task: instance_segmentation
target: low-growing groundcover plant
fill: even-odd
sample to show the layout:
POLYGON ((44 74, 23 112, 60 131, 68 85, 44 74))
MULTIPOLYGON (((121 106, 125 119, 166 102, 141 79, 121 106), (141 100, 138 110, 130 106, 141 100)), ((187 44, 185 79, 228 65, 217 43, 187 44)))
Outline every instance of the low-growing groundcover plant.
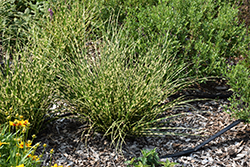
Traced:
POLYGON ((142 150, 142 156, 138 158, 132 158, 131 160, 124 162, 129 165, 128 166, 141 167, 158 167, 162 166, 167 167, 172 167, 178 163, 171 162, 167 159, 167 161, 165 162, 161 162, 159 158, 157 151, 156 153, 156 148, 152 150, 142 150))

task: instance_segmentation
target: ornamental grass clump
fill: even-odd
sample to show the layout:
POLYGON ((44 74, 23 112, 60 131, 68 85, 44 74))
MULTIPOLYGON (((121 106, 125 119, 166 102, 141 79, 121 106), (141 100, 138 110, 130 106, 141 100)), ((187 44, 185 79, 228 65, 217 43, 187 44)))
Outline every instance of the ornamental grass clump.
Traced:
POLYGON ((32 51, 37 45, 30 40, 32 34, 31 27, 33 28, 35 24, 39 30, 41 27, 42 21, 46 21, 43 18, 47 8, 48 2, 42 1, 27 1, 29 0, 21 1, 3 0, 0 4, 0 64, 1 62, 0 71, 0 123, 6 122, 5 111, 12 119, 17 114, 22 115, 31 122, 30 133, 38 133, 43 121, 45 115, 51 102, 53 91, 49 85, 49 79, 52 75, 49 71, 46 64, 42 60, 34 59, 32 58, 33 54, 37 54, 32 51))
POLYGON ((173 133, 161 132, 162 129, 169 129, 161 126, 167 118, 172 117, 170 110, 175 107, 184 103, 183 99, 179 98, 173 101, 166 102, 167 98, 192 82, 192 80, 187 79, 183 71, 187 66, 186 64, 176 65, 175 53, 170 54, 172 47, 176 41, 169 38, 170 34, 166 34, 164 39, 162 38, 158 41, 145 53, 138 53, 135 48, 139 45, 139 41, 129 37, 126 29, 118 25, 114 26, 114 19, 110 20, 110 24, 105 24, 105 28, 102 27, 102 22, 96 23, 96 17, 95 9, 87 6, 80 1, 69 2, 67 4, 63 1, 52 5, 49 10, 53 12, 53 18, 48 11, 48 21, 41 30, 36 27, 31 31, 33 35, 32 39, 36 47, 33 47, 32 54, 34 59, 42 60, 48 64, 47 69, 52 70, 56 75, 50 83, 57 89, 56 98, 61 101, 67 103, 64 108, 78 116, 83 121, 87 121, 90 126, 90 130, 94 130, 102 133, 110 138, 116 146, 121 146, 124 142, 124 138, 146 135, 153 135, 158 134, 163 135, 168 134, 173 135, 173 133), (162 115, 163 112, 167 112, 167 116, 162 115))
MULTIPOLYGON (((95 131, 103 133, 110 138, 113 142, 117 142, 121 147, 126 137, 134 137, 144 135, 153 135, 158 134, 161 121, 168 118, 167 116, 159 117, 164 112, 168 112, 177 105, 184 103, 181 98, 172 101, 163 105, 163 103, 169 96, 174 94, 183 87, 187 86, 191 82, 180 73, 186 68, 186 64, 176 65, 174 56, 167 53, 174 41, 169 40, 168 34, 161 45, 157 43, 145 54, 136 53, 135 48, 138 44, 135 40, 131 42, 131 39, 121 33, 122 29, 118 30, 111 27, 110 31, 107 31, 107 35, 102 37, 102 42, 95 51, 98 56, 92 59, 88 59, 89 56, 87 52, 81 53, 77 52, 77 48, 70 47, 70 54, 73 54, 71 61, 66 62, 59 58, 53 60, 57 67, 58 73, 61 97, 64 100, 71 106, 71 111, 80 115, 81 119, 89 122, 91 126, 95 131)), ((77 39, 72 40, 71 46, 77 43, 77 39)), ((171 134, 162 132, 161 134, 171 134)), ((59 55, 63 57, 68 55, 59 55)))
POLYGON ((31 123, 30 132, 35 134, 39 132, 46 115, 53 100, 54 89, 50 83, 50 77, 53 77, 53 71, 50 71, 47 64, 43 60, 34 59, 30 56, 32 52, 24 49, 12 57, 17 59, 5 59, 6 64, 1 68, 0 77, 1 82, 0 83, 0 124, 6 122, 5 112, 7 113, 11 119, 15 117, 16 114, 21 115, 31 123))
POLYGON ((33 35, 33 39, 35 44, 39 45, 36 49, 37 56, 42 57, 50 57, 50 59, 54 59, 55 56, 66 62, 75 60, 74 55, 82 52, 85 45, 86 38, 94 38, 99 35, 97 29, 101 27, 102 23, 97 20, 97 15, 96 6, 99 4, 92 2, 94 3, 90 5, 89 3, 77 0, 78 1, 58 1, 52 2, 47 14, 47 21, 39 21, 44 23, 42 27, 36 26, 31 30, 31 34, 33 35))
POLYGON ((51 113, 50 106, 55 102, 56 92, 59 86, 56 82, 59 78, 56 73, 58 70, 54 60, 60 59, 59 60, 66 63, 74 59, 75 51, 80 54, 83 49, 78 46, 85 46, 84 44, 85 39, 89 34, 91 27, 89 20, 93 19, 94 15, 90 10, 86 9, 83 1, 66 1, 68 2, 63 1, 51 2, 51 6, 46 9, 47 15, 36 22, 29 23, 30 29, 27 30, 29 35, 25 46, 16 46, 19 51, 12 56, 13 60, 6 56, 5 64, 0 75, 2 82, 0 82, 0 107, 2 110, 2 114, 0 111, 0 121, 5 122, 6 121, 3 113, 8 112, 11 117, 17 113, 22 115, 31 122, 31 127, 30 131, 34 133, 38 133, 46 119, 51 114, 55 114, 55 112, 51 113))

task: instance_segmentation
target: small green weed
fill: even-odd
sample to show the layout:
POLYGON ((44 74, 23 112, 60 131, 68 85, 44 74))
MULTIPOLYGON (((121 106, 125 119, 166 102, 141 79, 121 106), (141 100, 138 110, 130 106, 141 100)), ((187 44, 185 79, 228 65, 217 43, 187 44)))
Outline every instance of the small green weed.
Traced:
POLYGON ((171 162, 167 159, 167 161, 165 162, 161 162, 159 158, 157 151, 156 153, 156 148, 152 150, 142 150, 142 157, 136 158, 131 158, 133 159, 125 162, 128 166, 141 167, 158 167, 162 166, 167 167, 172 167, 178 163, 171 162))

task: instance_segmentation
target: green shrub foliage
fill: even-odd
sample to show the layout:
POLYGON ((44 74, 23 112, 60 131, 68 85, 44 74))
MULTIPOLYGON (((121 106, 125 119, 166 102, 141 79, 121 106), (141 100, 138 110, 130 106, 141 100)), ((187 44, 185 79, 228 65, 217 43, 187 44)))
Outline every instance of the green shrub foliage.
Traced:
MULTIPOLYGON (((100 11, 100 18, 104 21, 108 20, 111 17, 115 15, 117 18, 119 23, 122 24, 127 15, 128 12, 132 10, 133 11, 138 12, 142 9, 153 6, 158 4, 160 2, 157 0, 104 0, 98 0, 99 5, 97 6, 101 6, 100 11)), ((90 2, 94 0, 89 0, 90 2)))
POLYGON ((21 1, 17 0, 2 0, 0 4, 0 46, 1 44, 3 50, 6 51, 14 51, 14 47, 16 49, 15 45, 18 45, 27 43, 27 39, 29 36, 28 31, 30 27, 30 23, 38 22, 38 19, 42 18, 48 11, 48 3, 45 1, 38 0, 34 1, 24 0, 21 1))
POLYGON ((238 24, 238 11, 237 7, 229 3, 225 3, 221 1, 205 0, 166 0, 155 6, 151 6, 139 12, 130 11, 124 22, 125 28, 129 30, 129 35, 136 40, 139 40, 140 45, 138 45, 137 52, 141 53, 145 52, 161 38, 164 38, 168 32, 173 41, 177 42, 172 45, 173 53, 177 53, 177 57, 180 62, 189 62, 193 63, 191 75, 197 75, 199 76, 220 74, 221 70, 225 65, 224 63, 227 58, 246 54, 249 41, 249 37, 246 36, 246 30, 243 25, 238 24))
POLYGON ((228 80, 228 84, 231 86, 231 90, 235 93, 234 94, 233 96, 229 98, 230 104, 226 107, 225 111, 227 112, 235 118, 238 119, 243 119, 247 122, 250 122, 250 74, 250 69, 241 64, 237 64, 236 66, 232 66, 225 71, 225 75, 228 80))

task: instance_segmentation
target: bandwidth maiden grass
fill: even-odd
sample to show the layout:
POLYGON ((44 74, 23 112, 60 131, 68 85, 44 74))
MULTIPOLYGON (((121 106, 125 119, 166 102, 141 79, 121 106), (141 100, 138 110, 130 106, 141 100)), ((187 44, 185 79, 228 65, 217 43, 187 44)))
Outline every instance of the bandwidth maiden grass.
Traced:
MULTIPOLYGON (((158 132, 161 121, 169 117, 158 117, 164 112, 169 112, 172 108, 185 103, 181 98, 163 105, 161 105, 166 98, 175 93, 182 88, 190 84, 194 80, 188 80, 182 72, 185 68, 186 64, 176 65, 174 56, 168 54, 168 48, 174 41, 170 41, 167 34, 165 40, 161 47, 157 42, 148 53, 143 55, 137 54, 135 50, 136 42, 130 42, 130 38, 124 35, 119 30, 111 28, 106 35, 103 36, 100 46, 94 46, 100 50, 94 52, 100 52, 95 58, 89 59, 90 55, 85 52, 79 52, 80 48, 76 39, 68 39, 69 36, 65 36, 61 33, 60 39, 63 41, 71 40, 70 44, 64 42, 64 46, 68 48, 70 52, 66 54, 55 55, 53 59, 47 58, 54 66, 59 78, 58 83, 60 86, 60 98, 67 101, 69 106, 73 108, 72 112, 79 114, 81 119, 90 123, 90 129, 103 133, 111 139, 118 146, 122 146, 126 137, 132 137, 144 135, 154 135, 158 132), (64 61, 70 58, 70 61, 64 61)), ((58 54, 52 48, 42 53, 47 55, 58 54)), ((56 39, 51 35, 50 40, 56 39)))

